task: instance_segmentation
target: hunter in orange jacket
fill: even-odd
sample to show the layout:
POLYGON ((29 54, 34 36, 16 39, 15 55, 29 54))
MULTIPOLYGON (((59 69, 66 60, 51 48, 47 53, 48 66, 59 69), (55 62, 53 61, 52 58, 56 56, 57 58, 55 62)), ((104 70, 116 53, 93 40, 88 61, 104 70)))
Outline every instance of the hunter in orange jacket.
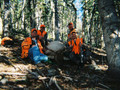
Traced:
POLYGON ((41 42, 43 46, 43 47, 47 45, 48 44, 47 37, 47 32, 45 30, 45 25, 42 24, 40 27, 40 31, 39 29, 37 33, 39 35, 39 39, 41 42))
POLYGON ((68 46, 68 51, 66 55, 69 59, 70 57, 70 60, 77 64, 78 66, 82 68, 83 66, 84 68, 85 63, 89 62, 90 64, 91 62, 89 54, 90 55, 89 49, 88 51, 87 48, 83 43, 83 38, 79 38, 76 34, 76 32, 72 32, 71 36, 72 36, 70 41, 68 41, 67 48, 68 46))
POLYGON ((72 33, 77 31, 73 28, 73 23, 71 21, 68 25, 69 30, 68 37, 68 41, 72 39, 72 33))
MULTIPOLYGON (((28 37, 22 42, 21 47, 22 49, 21 58, 27 58, 28 56, 28 52, 30 48, 34 46, 33 41, 32 43, 32 39, 37 37, 37 30, 34 28, 31 30, 31 37, 28 37), (34 34, 34 30, 36 33, 36 34, 34 34)), ((40 41, 37 39, 37 44, 41 53, 43 53, 43 50, 42 52, 43 48, 40 41)))
POLYGON ((72 52, 74 52, 76 54, 80 54, 81 50, 80 52, 80 47, 82 46, 83 42, 83 38, 79 38, 76 36, 76 32, 72 32, 72 40, 67 42, 69 43, 68 44, 71 48, 72 46, 72 52))
POLYGON ((81 67, 85 66, 84 65, 84 62, 82 58, 83 58, 83 38, 79 38, 76 34, 76 32, 72 32, 71 37, 72 35, 71 40, 68 41, 68 49, 71 51, 68 52, 68 56, 70 59, 72 61, 76 64, 80 66, 81 67), (82 50, 82 51, 81 52, 81 50, 82 50))

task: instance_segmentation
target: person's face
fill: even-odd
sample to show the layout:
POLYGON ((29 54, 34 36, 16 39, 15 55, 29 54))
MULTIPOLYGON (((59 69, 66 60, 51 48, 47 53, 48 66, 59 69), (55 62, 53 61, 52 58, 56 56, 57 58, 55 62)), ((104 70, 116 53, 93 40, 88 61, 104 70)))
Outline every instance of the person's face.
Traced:
POLYGON ((45 27, 40 27, 40 30, 43 31, 45 30, 45 27))
POLYGON ((72 33, 72 39, 76 39, 77 37, 76 33, 72 33))
POLYGON ((32 37, 37 37, 37 31, 33 31, 31 34, 32 37))
POLYGON ((68 25, 69 30, 73 29, 73 25, 71 24, 72 25, 68 25))

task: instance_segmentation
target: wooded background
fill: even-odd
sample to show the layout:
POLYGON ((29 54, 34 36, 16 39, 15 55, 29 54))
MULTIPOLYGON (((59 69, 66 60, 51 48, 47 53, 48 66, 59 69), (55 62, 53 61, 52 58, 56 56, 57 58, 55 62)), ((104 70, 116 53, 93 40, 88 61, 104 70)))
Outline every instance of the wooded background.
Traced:
POLYGON ((77 18, 76 9, 73 3, 74 0, 1 0, 1 16, 3 24, 2 37, 6 36, 4 35, 10 33, 10 35, 16 35, 21 34, 25 36, 25 37, 29 35, 32 28, 34 28, 39 29, 39 28, 41 24, 45 24, 46 28, 46 30, 48 33, 48 38, 59 40, 66 40, 67 38, 67 26, 68 22, 73 22, 75 27, 76 27, 76 20, 77 18))
POLYGON ((33 28, 39 29, 40 24, 45 24, 46 26, 46 30, 48 33, 48 39, 66 41, 67 39, 67 34, 68 28, 67 26, 69 22, 73 22, 74 26, 77 30, 79 35, 84 38, 86 44, 88 44, 92 46, 105 49, 105 44, 106 46, 107 55, 109 62, 110 66, 116 68, 116 67, 120 69, 120 50, 119 37, 120 30, 119 25, 120 27, 120 20, 119 22, 120 16, 120 1, 118 0, 81 0, 83 14, 82 15, 82 28, 75 26, 79 26, 81 25, 77 25, 79 20, 77 16, 77 9, 76 9, 74 4, 72 3, 76 0, 0 0, 0 19, 1 23, 0 25, 1 37, 7 36, 8 34, 20 39, 24 36, 25 37, 30 36, 30 30, 33 28))
MULTIPOLYGON (((68 30, 67 25, 69 22, 73 22, 75 27, 79 33, 80 37, 84 37, 86 43, 88 43, 91 45, 98 47, 104 48, 103 36, 101 22, 100 15, 98 11, 98 5, 97 0, 81 0, 82 8, 83 12, 82 23, 82 29, 80 26, 79 20, 77 17, 77 9, 76 9, 74 4, 73 4, 75 0, 1 0, 0 3, 0 19, 2 23, 0 30, 2 32, 0 33, 2 37, 6 36, 6 34, 15 35, 21 35, 19 34, 26 36, 30 35, 30 31, 32 28, 36 28, 39 29, 39 27, 41 24, 45 24, 46 26, 46 30, 48 33, 48 38, 55 40, 53 39, 59 40, 66 41, 67 37, 67 34, 68 30), (77 25, 78 27, 75 26, 77 25)), ((120 1, 118 0, 114 0, 116 11, 118 16, 120 17, 120 1)))

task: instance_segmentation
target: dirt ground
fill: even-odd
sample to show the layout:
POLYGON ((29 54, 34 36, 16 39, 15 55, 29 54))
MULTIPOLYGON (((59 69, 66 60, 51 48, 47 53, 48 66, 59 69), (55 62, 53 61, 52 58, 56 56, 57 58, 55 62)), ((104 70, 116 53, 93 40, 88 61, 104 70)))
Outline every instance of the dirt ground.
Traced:
POLYGON ((120 90, 120 84, 119 80, 115 80, 109 77, 106 73, 108 67, 104 59, 101 61, 98 59, 94 60, 97 64, 98 65, 91 64, 93 65, 87 64, 86 64, 84 68, 78 68, 78 66, 74 64, 69 61, 65 61, 60 64, 60 65, 53 60, 50 60, 49 62, 41 64, 38 66, 34 64, 29 59, 23 60, 20 57, 20 47, 18 46, 16 46, 8 48, 1 46, 0 47, 0 90, 5 90, 12 89, 10 90, 18 89, 22 90, 24 89, 29 90, 33 89, 44 90, 120 90))

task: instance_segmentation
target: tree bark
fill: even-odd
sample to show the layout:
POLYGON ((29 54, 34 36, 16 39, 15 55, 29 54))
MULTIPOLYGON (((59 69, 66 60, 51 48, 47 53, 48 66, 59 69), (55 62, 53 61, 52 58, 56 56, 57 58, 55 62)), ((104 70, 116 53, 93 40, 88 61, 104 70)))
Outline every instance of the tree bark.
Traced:
POLYGON ((73 1, 72 3, 71 3, 75 13, 74 16, 75 14, 74 23, 74 28, 76 28, 77 15, 77 8, 76 10, 74 3, 73 5, 74 0, 73 1))
POLYGON ((54 0, 55 8, 55 40, 60 40, 59 37, 60 33, 58 24, 59 22, 58 10, 57 5, 58 7, 58 0, 54 0))
POLYGON ((93 19, 95 12, 95 8, 96 6, 95 3, 91 14, 90 24, 89 31, 89 36, 90 34, 89 39, 90 45, 92 45, 92 29, 93 23, 93 19))
MULTIPOLYGON (((9 5, 9 0, 4 0, 3 3, 4 15, 3 26, 2 39, 5 35, 6 34, 8 34, 8 29, 9 23, 8 25, 9 20, 8 22, 9 10, 9 8, 8 3, 9 5), (6 32, 7 33, 5 33, 5 32, 6 32)), ((6 36, 7 36, 8 35, 6 35, 6 36)))
POLYGON ((33 8, 34 10, 33 15, 32 15, 34 19, 31 20, 33 20, 32 27, 33 28, 37 27, 36 26, 36 19, 35 21, 36 17, 35 12, 36 4, 36 0, 32 0, 33 4, 33 8))
POLYGON ((0 37, 1 39, 1 35, 3 30, 3 25, 1 15, 1 2, 0 4, 0 37))
POLYGON ((120 72, 120 34, 119 36, 120 32, 120 26, 119 28, 120 24, 119 19, 115 10, 114 3, 114 1, 112 0, 98 0, 98 8, 102 21, 102 26, 104 38, 107 55, 107 57, 109 64, 109 70, 111 71, 115 71, 120 72))
POLYGON ((54 4, 54 0, 51 0, 51 11, 52 9, 51 14, 51 21, 52 27, 51 25, 52 33, 52 40, 56 39, 55 38, 55 11, 54 4))
MULTIPOLYGON (((25 21, 25 11, 23 9, 22 11, 21 22, 22 20, 21 28, 22 30, 26 30, 24 25, 25 21)), ((23 2, 22 10, 24 7, 25 7, 26 1, 26 0, 21 1, 23 2)))
POLYGON ((30 32, 32 28, 32 21, 33 23, 32 19, 32 15, 31 12, 32 14, 31 10, 32 12, 31 5, 31 0, 28 0, 28 7, 30 19, 30 32))

